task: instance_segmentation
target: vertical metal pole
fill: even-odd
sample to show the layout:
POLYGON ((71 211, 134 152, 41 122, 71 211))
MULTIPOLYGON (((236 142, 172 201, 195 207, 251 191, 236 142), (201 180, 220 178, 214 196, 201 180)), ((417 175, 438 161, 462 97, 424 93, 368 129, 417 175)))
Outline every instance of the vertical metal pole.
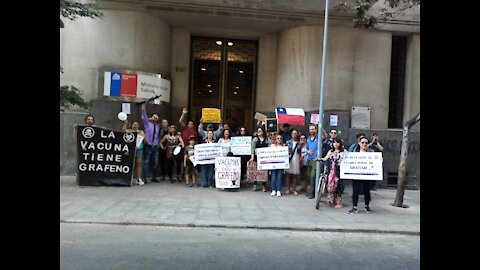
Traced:
MULTIPOLYGON (((324 32, 323 45, 322 60, 322 64, 321 85, 320 90, 319 113, 319 117, 318 130, 317 134, 318 138, 317 157, 320 158, 322 157, 322 136, 323 130, 324 98, 325 75, 327 54, 328 30, 328 20, 329 0, 325 0, 325 13, 324 32)), ((315 191, 318 185, 319 178, 320 174, 320 162, 317 162, 316 165, 315 188, 315 191)), ((315 192, 315 196, 318 194, 315 192)))

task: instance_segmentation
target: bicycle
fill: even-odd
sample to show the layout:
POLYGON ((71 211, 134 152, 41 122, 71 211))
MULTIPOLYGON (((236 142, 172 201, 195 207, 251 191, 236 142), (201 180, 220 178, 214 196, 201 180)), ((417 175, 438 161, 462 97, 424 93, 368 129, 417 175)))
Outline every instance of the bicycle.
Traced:
POLYGON ((316 188, 316 206, 315 204, 316 209, 320 209, 319 208, 321 197, 325 192, 326 194, 326 187, 328 180, 328 176, 327 169, 328 171, 327 165, 323 160, 319 159, 318 158, 317 162, 322 162, 323 164, 323 171, 320 175, 318 183, 318 185, 316 188))

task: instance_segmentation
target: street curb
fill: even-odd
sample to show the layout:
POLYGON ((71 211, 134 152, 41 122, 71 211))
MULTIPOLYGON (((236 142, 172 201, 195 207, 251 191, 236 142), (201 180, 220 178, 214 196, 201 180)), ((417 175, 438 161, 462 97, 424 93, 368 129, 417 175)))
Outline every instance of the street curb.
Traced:
POLYGON ((397 231, 389 230, 367 229, 343 229, 321 228, 304 228, 282 227, 267 226, 231 225, 209 224, 197 224, 161 223, 135 222, 105 222, 99 221, 77 220, 62 220, 61 218, 60 223, 83 224, 93 224, 116 225, 132 225, 147 226, 170 227, 182 227, 189 228, 187 227, 204 228, 218 228, 241 229, 269 230, 278 230, 310 232, 312 231, 319 232, 361 233, 389 234, 409 235, 416 236, 420 236, 420 231, 397 231))

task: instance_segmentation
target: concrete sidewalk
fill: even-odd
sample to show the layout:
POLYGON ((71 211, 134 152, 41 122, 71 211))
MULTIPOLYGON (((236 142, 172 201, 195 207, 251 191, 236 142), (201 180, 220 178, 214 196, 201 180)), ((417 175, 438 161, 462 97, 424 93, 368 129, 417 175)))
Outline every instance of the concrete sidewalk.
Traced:
POLYGON ((396 189, 380 189, 372 191, 371 214, 363 212, 363 195, 359 200, 359 213, 352 215, 346 213, 351 207, 351 183, 347 181, 344 197, 344 208, 340 209, 328 207, 323 199, 319 210, 315 209, 315 200, 308 200, 303 192, 298 195, 284 195, 280 197, 271 197, 269 192, 252 192, 250 187, 243 187, 238 190, 220 190, 212 188, 200 188, 188 187, 183 183, 170 183, 166 181, 139 186, 125 187, 77 187, 75 176, 60 176, 60 222, 108 223, 117 224, 138 224, 164 226, 187 226, 278 229, 302 230, 393 233, 420 235, 420 190, 405 190, 404 203, 410 208, 400 208, 391 206, 395 197, 396 189))

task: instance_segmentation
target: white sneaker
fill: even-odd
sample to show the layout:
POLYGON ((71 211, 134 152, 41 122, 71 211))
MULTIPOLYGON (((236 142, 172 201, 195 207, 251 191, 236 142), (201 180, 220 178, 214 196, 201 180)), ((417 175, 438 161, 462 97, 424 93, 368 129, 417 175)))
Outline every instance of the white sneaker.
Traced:
POLYGON ((138 185, 144 185, 144 181, 143 183, 142 179, 139 178, 138 181, 138 185))
POLYGON ((275 190, 272 190, 271 195, 270 193, 271 196, 275 196, 276 192, 275 190))
POLYGON ((277 191, 276 194, 277 198, 278 197, 282 196, 280 191, 277 191))

